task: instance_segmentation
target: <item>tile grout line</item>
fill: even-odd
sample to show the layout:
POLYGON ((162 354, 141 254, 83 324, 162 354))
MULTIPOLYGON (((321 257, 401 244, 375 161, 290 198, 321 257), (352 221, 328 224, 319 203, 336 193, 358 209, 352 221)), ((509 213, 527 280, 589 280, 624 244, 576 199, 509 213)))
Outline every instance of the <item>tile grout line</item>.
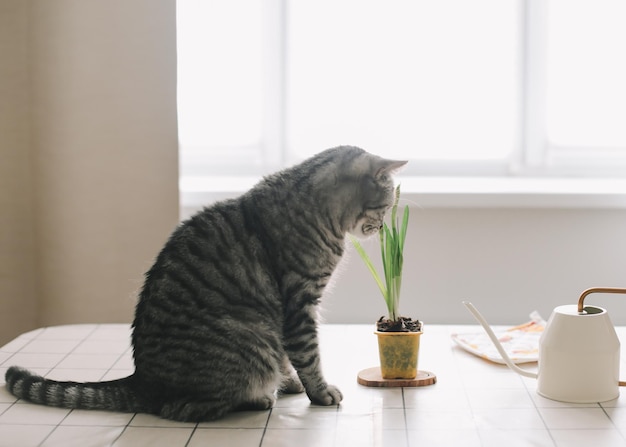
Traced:
MULTIPOLYGON (((481 436, 480 431, 476 425, 476 415, 474 407, 471 403, 465 381, 466 380, 463 376, 460 380, 461 385, 463 394, 468 405, 474 427, 474 430, 479 441, 480 445, 484 445, 483 440, 481 436)), ((459 360, 457 352, 460 352, 456 349, 452 349, 452 356, 455 370, 459 371, 461 366, 459 360)))
POLYGON ((339 433, 338 432, 339 423, 339 419, 341 404, 341 400, 340 402, 336 404, 335 421, 332 446, 337 446, 339 433))
POLYGON ((269 421, 273 412, 273 408, 274 407, 270 408, 263 431, 259 445, 259 447, 262 447, 267 430, 268 429, 269 421))
POLYGON ((192 439, 198 428, 199 424, 197 421, 184 447, 188 447, 192 439))
MULTIPOLYGON (((58 422, 50 432, 39 444, 39 446, 43 445, 53 434, 61 425, 68 417, 73 411, 73 409, 69 409, 71 410, 64 416, 62 420, 58 422)), ((54 408, 56 407, 52 407, 50 408, 54 408)))
MULTIPOLYGON (((46 332, 47 327, 44 328, 32 338, 28 339, 26 343, 20 347, 17 351, 13 352, 8 352, 9 356, 2 363, 2 367, 7 366, 8 371, 8 363, 11 359, 15 357, 15 355, 21 353, 23 349, 31 344, 35 341, 42 335, 46 332)), ((46 374, 50 373, 56 366, 52 367, 45 367, 49 369, 46 374)), ((11 404, 13 405, 21 399, 17 399, 11 404)), ((12 341, 14 341, 20 338, 18 337, 12 341)), ((14 365, 17 366, 19 365, 14 365)))
POLYGON ((533 407, 541 420, 553 444, 553 446, 557 446, 557 443, 553 436, 552 431, 546 422, 543 415, 540 410, 535 399, 533 399, 533 390, 529 389, 527 382, 520 378, 526 392, 531 400, 533 407))
MULTIPOLYGON (((119 362, 126 354, 129 350, 133 350, 133 346, 130 346, 117 357, 115 361, 113 361, 111 365, 103 374, 100 378, 101 381, 108 374, 112 371, 113 371, 113 368, 117 362, 119 362)), ((135 373, 134 369, 133 370, 133 372, 127 376, 125 377, 129 377, 135 373)), ((134 368, 134 354, 133 356, 133 368, 134 368)), ((119 380, 117 379, 112 379, 115 380, 119 380)))
POLYGON ((137 415, 137 413, 135 413, 130 419, 124 427, 124 428, 111 444, 111 446, 115 445, 123 435, 130 426, 130 425, 137 415))
MULTIPOLYGON (((10 353, 9 357, 7 357, 2 363, 3 368, 7 363, 10 360, 26 346, 30 344, 36 337, 35 338, 28 340, 29 341, 18 350, 18 351, 10 353)), ((16 405, 20 400, 14 396, 15 398, 5 410, 0 413, 0 416, 4 414, 16 405)), ((6 387, 6 382, 4 386, 6 387)))
MULTIPOLYGON (((407 447, 410 447, 409 435, 408 430, 408 425, 406 408, 405 393, 405 389, 403 386, 401 389, 402 402, 403 410, 403 414, 405 426, 404 432, 405 430, 406 443, 407 447)), ((384 413, 384 409, 383 407, 383 411, 384 413)))
MULTIPOLYGON (((334 425, 333 442, 333 446, 336 446, 338 434, 339 420, 341 405, 341 401, 335 405, 335 416, 334 425)), ((342 399, 343 401, 343 396, 342 399)))
MULTIPOLYGON (((79 343, 75 346, 60 359, 46 374, 47 375, 51 373, 53 371, 65 360, 79 347, 101 326, 98 324, 93 326, 95 327, 86 335, 83 338, 79 340, 79 343)), ((46 332, 44 331, 43 330, 42 334, 46 332)), ((44 377, 46 376, 41 376, 44 377)))
POLYGON ((605 415, 609 420, 611 423, 611 424, 617 431, 622 438, 625 438, 625 436, 623 432, 617 426, 613 420, 604 407, 600 401, 598 404, 598 405, 602 410, 605 415))

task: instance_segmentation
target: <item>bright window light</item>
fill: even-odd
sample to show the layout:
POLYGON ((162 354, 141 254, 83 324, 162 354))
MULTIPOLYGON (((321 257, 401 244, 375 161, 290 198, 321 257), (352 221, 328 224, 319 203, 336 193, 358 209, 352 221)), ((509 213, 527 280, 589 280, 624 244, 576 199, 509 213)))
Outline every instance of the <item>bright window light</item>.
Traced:
POLYGON ((355 144, 392 157, 438 160, 504 160, 514 151, 519 114, 519 31, 518 2, 511 0, 448 0, 426 1, 402 0, 317 0, 313 2, 290 1, 288 11, 288 147, 302 158, 323 148, 341 144, 355 144))
POLYGON ((547 67, 547 131, 550 142, 560 146, 607 148, 614 147, 626 147, 626 56, 626 27, 623 22, 626 15, 626 3, 622 0, 596 0, 592 1, 570 0, 550 0, 548 12, 547 67))
POLYGON ((179 139, 183 149, 218 148, 258 145, 261 139, 263 78, 262 0, 230 0, 226 1, 185 0, 177 2, 178 99, 179 119, 179 139))

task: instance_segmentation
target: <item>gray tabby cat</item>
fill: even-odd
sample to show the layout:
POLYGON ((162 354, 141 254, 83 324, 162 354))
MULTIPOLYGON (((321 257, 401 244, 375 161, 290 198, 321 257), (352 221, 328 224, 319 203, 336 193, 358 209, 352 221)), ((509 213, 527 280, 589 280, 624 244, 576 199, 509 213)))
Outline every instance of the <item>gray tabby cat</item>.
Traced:
POLYGON ((366 236, 375 234, 381 226, 385 213, 393 201, 393 183, 390 174, 407 162, 386 160, 354 147, 338 147, 323 152, 291 168, 269 176, 239 198, 220 202, 199 212, 176 229, 147 273, 136 309, 132 339, 136 370, 131 376, 114 381, 87 383, 61 382, 45 379, 18 367, 10 367, 6 374, 6 386, 16 397, 35 403, 57 407, 151 413, 179 421, 205 421, 219 418, 231 411, 246 409, 269 409, 274 403, 276 390, 288 393, 306 392, 312 402, 321 405, 335 405, 342 400, 341 391, 326 382, 321 372, 316 323, 316 309, 323 291, 343 253, 345 233, 366 236))

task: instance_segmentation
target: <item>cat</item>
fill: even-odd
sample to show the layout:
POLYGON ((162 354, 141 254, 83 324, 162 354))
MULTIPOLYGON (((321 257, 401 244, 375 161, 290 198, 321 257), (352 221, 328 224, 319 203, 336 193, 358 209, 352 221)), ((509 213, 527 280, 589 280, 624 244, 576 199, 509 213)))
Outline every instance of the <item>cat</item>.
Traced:
POLYGON ((327 383, 321 372, 317 333, 317 307, 327 284, 344 251, 344 242, 347 232, 362 238, 378 233, 384 217, 394 200, 394 187, 391 175, 407 162, 384 159, 353 146, 342 146, 321 152, 299 164, 267 177, 239 198, 219 202, 200 211, 177 227, 146 274, 135 311, 132 338, 135 372, 128 377, 112 381, 84 383, 47 380, 15 365, 6 371, 6 388, 17 397, 34 403, 67 408, 149 413, 177 421, 205 421, 217 419, 232 411, 270 409, 275 401, 276 392, 293 393, 306 392, 311 402, 320 405, 336 405, 342 400, 342 392, 327 383))

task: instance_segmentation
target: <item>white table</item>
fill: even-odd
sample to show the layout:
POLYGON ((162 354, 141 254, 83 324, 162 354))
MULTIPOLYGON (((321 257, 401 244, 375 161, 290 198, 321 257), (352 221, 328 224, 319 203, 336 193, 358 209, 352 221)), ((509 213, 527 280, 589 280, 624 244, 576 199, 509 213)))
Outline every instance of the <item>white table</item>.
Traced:
MULTIPOLYGON (((130 414, 68 410, 38 406, 18 401, 0 385, 0 446, 161 446, 299 446, 341 447, 392 446, 455 446, 622 446, 626 445, 626 393, 616 400, 600 404, 574 405, 552 401, 536 395, 534 380, 521 377, 502 366, 486 362, 456 347, 449 338, 452 332, 479 331, 478 326, 427 325, 421 343, 420 368, 437 374, 438 384, 422 388, 367 388, 356 383, 357 372, 377 364, 377 347, 372 325, 325 325, 320 328, 322 359, 328 381, 339 386, 345 395, 341 406, 327 407, 311 406, 305 395, 280 397, 275 407, 269 411, 234 413, 219 421, 207 423, 178 423, 143 414, 130 414)), ((119 378, 132 373, 133 365, 129 342, 130 330, 127 325, 73 325, 39 329, 22 335, 0 349, 0 382, 8 366, 21 365, 55 379, 86 381, 119 378)), ((626 328, 618 328, 619 336, 626 341, 626 328)), ((622 363, 622 379, 626 378, 626 366, 622 363)))

